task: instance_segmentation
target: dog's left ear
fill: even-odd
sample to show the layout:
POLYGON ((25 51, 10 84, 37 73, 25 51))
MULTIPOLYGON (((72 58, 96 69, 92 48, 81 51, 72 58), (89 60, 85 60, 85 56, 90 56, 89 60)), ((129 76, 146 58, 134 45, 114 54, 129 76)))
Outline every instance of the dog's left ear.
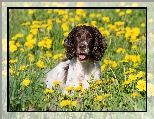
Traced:
POLYGON ((97 28, 93 27, 92 27, 94 34, 94 40, 95 40, 93 49, 92 53, 93 57, 93 59, 97 61, 101 60, 102 56, 103 58, 104 53, 107 48, 107 45, 105 37, 103 36, 102 35, 97 28))

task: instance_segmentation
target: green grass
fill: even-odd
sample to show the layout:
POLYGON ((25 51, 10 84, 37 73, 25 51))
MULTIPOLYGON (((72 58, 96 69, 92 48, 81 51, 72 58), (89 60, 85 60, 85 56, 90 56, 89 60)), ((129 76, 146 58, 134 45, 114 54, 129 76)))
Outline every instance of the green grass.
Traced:
MULTIPOLYGON (((51 14, 47 14, 47 10, 42 10, 38 9, 40 10, 35 10, 34 14, 28 14, 28 10, 12 10, 9 14, 9 41, 14 41, 14 43, 17 48, 14 52, 9 51, 9 59, 11 60, 18 59, 17 63, 9 64, 9 69, 13 71, 13 72, 9 74, 9 99, 10 103, 9 108, 10 111, 27 111, 30 107, 35 111, 53 111, 51 110, 62 111, 68 110, 75 111, 107 111, 135 111, 146 110, 146 90, 138 90, 141 88, 137 88, 137 82, 142 80, 146 82, 146 75, 139 77, 125 85, 123 85, 124 81, 128 79, 131 74, 135 76, 141 71, 146 73, 146 40, 141 38, 146 35, 146 27, 141 27, 141 23, 146 23, 146 10, 137 9, 133 9, 131 14, 126 14, 127 9, 121 9, 120 12, 124 11, 125 15, 121 16, 113 9, 97 10, 84 10, 86 17, 76 15, 80 17, 80 21, 75 20, 71 22, 68 18, 74 18, 76 14, 75 10, 67 11, 73 13, 73 15, 68 15, 65 21, 62 22, 64 15, 60 15, 52 10, 51 14), (65 57, 65 52, 62 43, 62 41, 67 37, 63 35, 66 32, 70 32, 75 25, 87 23, 91 26, 91 21, 97 21, 96 27, 98 28, 102 27, 110 33, 110 35, 105 36, 107 41, 108 47, 100 63, 102 66, 105 64, 104 60, 107 59, 112 62, 105 65, 105 69, 102 72, 102 81, 99 85, 94 81, 90 82, 91 86, 82 96, 81 91, 75 91, 72 96, 65 96, 61 94, 61 90, 56 86, 53 93, 45 94, 46 86, 44 82, 44 79, 46 72, 56 66, 60 60, 60 59, 65 57), (42 21, 41 25, 47 23, 48 18, 52 20, 52 29, 48 31, 46 28, 39 28, 38 33, 32 36, 37 39, 32 45, 34 49, 30 49, 24 45, 26 41, 26 37, 30 34, 31 27, 34 20, 42 21), (131 29, 136 27, 140 29, 140 33, 136 35, 135 39, 139 39, 138 42, 130 42, 131 38, 125 39, 126 27, 130 27, 131 29), (116 26, 117 29, 121 29, 124 28, 122 35, 116 36, 117 32, 108 28, 108 24, 113 24, 119 21, 124 22, 124 25, 116 26), (38 43, 44 39, 45 36, 52 40, 51 48, 39 47, 38 43), (135 62, 136 58, 128 60, 128 62, 124 63, 118 62, 124 59, 127 54, 136 56, 139 55, 141 60, 140 62, 135 62), (70 104, 66 106, 61 106, 60 103, 62 100, 77 101, 76 107, 70 104), (62 26, 61 28, 62 23, 67 23, 65 22, 69 21, 68 26, 68 31, 63 31, 62 26), (40 69, 36 64, 40 59, 46 67, 40 69), (27 86, 22 85, 22 82, 27 78, 32 82, 27 86), (135 72, 130 73, 125 75, 124 72, 130 68, 135 69, 135 72), (11 38, 20 33, 24 36, 14 40, 11 38), (101 17, 95 17, 93 18, 89 17, 90 14, 101 14, 101 17), (117 49, 122 47, 125 51, 125 53, 118 53, 117 49), (63 54, 60 58, 54 59, 53 56, 61 53, 63 54), (29 57, 28 54, 32 54, 34 57, 34 61, 29 61, 29 57), (101 19, 104 17, 109 17, 110 22, 106 22, 101 19), (29 21, 31 25, 23 26, 21 24, 29 21), (52 55, 50 58, 45 55, 47 51, 52 55), (24 70, 20 70, 20 66, 27 66, 24 70), (56 23, 57 18, 61 19, 61 23, 56 23), (102 96, 102 100, 97 100, 97 96, 102 96), (131 95, 133 93, 137 94, 134 99, 131 95), (136 50, 132 49, 132 45, 136 45, 136 50), (118 65, 113 67, 113 60, 118 65), (110 94, 110 97, 105 97, 105 94, 110 94), (21 44, 18 48, 16 44, 17 43, 21 44), (24 48, 24 53, 19 49, 24 48)), ((140 84, 144 86, 146 84, 140 84)), ((11 48, 11 45, 8 47, 11 48)))

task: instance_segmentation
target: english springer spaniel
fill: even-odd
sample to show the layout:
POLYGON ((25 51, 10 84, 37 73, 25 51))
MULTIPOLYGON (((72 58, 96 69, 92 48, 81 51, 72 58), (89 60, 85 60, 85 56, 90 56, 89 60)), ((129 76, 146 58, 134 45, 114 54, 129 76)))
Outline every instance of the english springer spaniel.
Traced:
POLYGON ((57 66, 47 73, 46 78, 47 89, 48 88, 52 88, 53 84, 52 82, 56 81, 57 80, 61 81, 61 87, 63 90, 64 91, 66 86, 73 86, 75 87, 79 85, 80 84, 82 84, 82 89, 85 89, 89 87, 89 85, 88 81, 90 81, 91 75, 92 74, 96 80, 100 79, 101 73, 100 69, 100 65, 98 61, 101 60, 102 57, 104 53, 107 48, 106 40, 105 39, 101 34, 97 28, 91 26, 87 26, 83 25, 84 26, 78 26, 74 27, 67 37, 64 41, 64 47, 66 51, 66 53, 67 59, 62 60, 57 66))

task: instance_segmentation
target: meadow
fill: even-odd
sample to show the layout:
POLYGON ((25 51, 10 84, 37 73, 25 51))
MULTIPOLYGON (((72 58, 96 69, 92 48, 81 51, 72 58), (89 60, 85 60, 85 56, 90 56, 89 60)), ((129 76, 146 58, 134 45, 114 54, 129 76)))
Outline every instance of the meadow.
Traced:
POLYGON ((9 11, 9 87, 9 111, 146 111, 146 9, 70 9, 68 10, 62 9, 11 9, 9 11), (70 93, 74 91, 73 95, 62 94, 59 87, 60 81, 54 82, 55 86, 53 89, 46 89, 45 80, 45 74, 51 69, 56 66, 61 59, 65 58, 65 51, 63 47, 63 43, 68 34, 75 25, 90 25, 98 28, 101 33, 105 36, 108 46, 103 58, 100 62, 101 66, 102 76, 101 80, 96 81, 91 77, 90 87, 86 90, 82 90, 82 86, 74 87, 67 87, 66 90, 70 93))

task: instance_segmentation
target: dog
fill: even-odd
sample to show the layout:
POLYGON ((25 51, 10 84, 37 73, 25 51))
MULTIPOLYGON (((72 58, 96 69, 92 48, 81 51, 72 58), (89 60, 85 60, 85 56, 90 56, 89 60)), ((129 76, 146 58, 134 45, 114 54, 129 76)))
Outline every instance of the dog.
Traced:
POLYGON ((64 46, 66 53, 66 59, 61 60, 59 64, 54 68, 46 74, 46 82, 47 88, 52 88, 53 84, 54 81, 58 80, 62 83, 60 85, 63 91, 64 89, 65 91, 65 87, 70 86, 76 87, 80 84, 82 85, 82 89, 87 89, 89 86, 89 82, 91 78, 91 75, 93 75, 95 80, 99 80, 101 77, 101 73, 99 61, 101 60, 107 48, 107 45, 105 37, 103 36, 102 35, 96 27, 81 25, 83 26, 75 26, 72 30, 68 35, 68 36, 64 41, 64 46))

